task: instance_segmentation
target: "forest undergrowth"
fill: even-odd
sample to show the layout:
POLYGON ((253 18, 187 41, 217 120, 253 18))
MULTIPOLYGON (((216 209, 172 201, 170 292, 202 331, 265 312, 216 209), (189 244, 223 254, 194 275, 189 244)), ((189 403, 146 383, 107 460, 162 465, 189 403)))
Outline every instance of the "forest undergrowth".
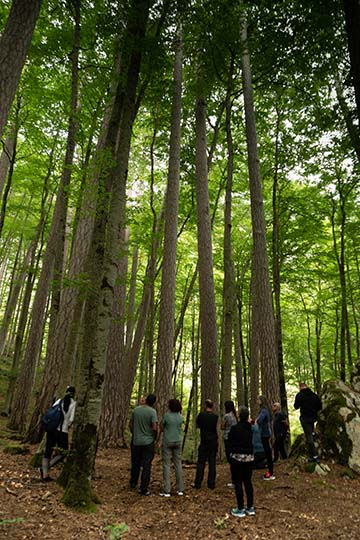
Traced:
MULTIPOLYGON (((121 538, 129 540, 200 540, 204 539, 275 540, 359 540, 360 516, 358 510, 358 498, 360 491, 360 477, 351 478, 344 476, 345 470, 339 466, 329 463, 330 473, 325 476, 303 472, 291 458, 275 466, 276 481, 264 482, 261 477, 261 471, 254 471, 253 479, 255 494, 256 516, 243 519, 232 517, 230 511, 235 505, 235 492, 226 485, 230 480, 228 466, 220 463, 217 468, 217 484, 215 490, 206 489, 195 490, 190 487, 194 476, 194 465, 184 465, 185 495, 181 497, 174 495, 167 499, 160 497, 162 473, 160 455, 154 459, 150 496, 144 497, 128 488, 130 451, 126 449, 113 449, 99 450, 96 462, 96 492, 101 501, 95 514, 77 513, 64 506, 61 501, 63 490, 56 482, 42 483, 36 469, 29 467, 31 455, 37 447, 29 447, 30 453, 14 455, 3 452, 5 446, 13 442, 2 438, 0 453, 0 537, 15 540, 25 539, 44 540, 93 540, 106 539, 115 540, 121 538)), ((60 473, 58 469, 51 472, 55 478, 60 473)))

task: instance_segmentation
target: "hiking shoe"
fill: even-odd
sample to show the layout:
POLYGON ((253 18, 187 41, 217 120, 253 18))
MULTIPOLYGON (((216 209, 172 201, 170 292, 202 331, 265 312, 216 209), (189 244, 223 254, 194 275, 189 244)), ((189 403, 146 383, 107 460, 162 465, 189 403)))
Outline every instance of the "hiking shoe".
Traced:
POLYGON ((248 507, 246 510, 246 514, 249 516, 255 516, 256 514, 254 507, 252 506, 253 507, 248 507))
POLYGON ((171 496, 170 493, 164 492, 160 492, 159 495, 163 497, 169 497, 171 496))
POLYGON ((177 491, 177 495, 179 496, 183 496, 184 494, 184 492, 182 491, 177 491))
POLYGON ((54 481, 54 479, 48 476, 47 477, 43 477, 42 480, 44 482, 50 482, 54 481))
POLYGON ((263 480, 275 480, 276 476, 272 474, 271 476, 270 472, 267 471, 263 476, 263 480))
POLYGON ((231 514, 235 517, 241 518, 246 517, 246 513, 244 508, 240 509, 236 508, 234 508, 231 510, 231 514))

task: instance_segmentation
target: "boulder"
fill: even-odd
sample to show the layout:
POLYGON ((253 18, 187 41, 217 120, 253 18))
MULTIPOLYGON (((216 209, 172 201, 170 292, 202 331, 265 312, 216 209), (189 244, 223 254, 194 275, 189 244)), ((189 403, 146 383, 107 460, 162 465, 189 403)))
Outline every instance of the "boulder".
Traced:
POLYGON ((337 462, 348 467, 360 474, 360 392, 352 386, 348 386, 344 382, 337 380, 326 381, 324 385, 321 397, 323 405, 323 409, 319 415, 319 420, 317 424, 317 428, 320 438, 320 446, 321 456, 329 459, 333 459, 337 462))

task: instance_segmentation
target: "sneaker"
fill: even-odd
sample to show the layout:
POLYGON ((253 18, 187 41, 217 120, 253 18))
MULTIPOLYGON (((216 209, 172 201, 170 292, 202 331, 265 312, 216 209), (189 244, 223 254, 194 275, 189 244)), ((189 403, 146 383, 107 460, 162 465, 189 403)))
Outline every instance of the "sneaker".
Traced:
POLYGON ((163 497, 167 497, 167 498, 171 496, 170 493, 164 492, 160 492, 159 495, 163 497))
POLYGON ((236 517, 241 518, 246 517, 246 513, 244 508, 240 509, 236 508, 234 508, 231 510, 231 514, 236 517))
POLYGON ((320 458, 318 456, 314 456, 308 459, 308 463, 317 463, 319 464, 320 462, 320 458))
POLYGON ((248 507, 246 510, 246 514, 250 516, 255 516, 256 514, 254 507, 252 506, 253 507, 248 507))
POLYGON ((272 474, 271 476, 270 472, 267 471, 263 476, 263 480, 275 480, 276 476, 272 474))
POLYGON ((148 490, 144 490, 146 491, 140 491, 140 494, 144 496, 148 496, 150 495, 150 491, 148 490))
POLYGON ((180 496, 184 496, 184 492, 182 491, 177 491, 177 495, 180 496))
POLYGON ((229 488, 234 489, 235 487, 236 486, 232 483, 228 483, 225 485, 229 488))

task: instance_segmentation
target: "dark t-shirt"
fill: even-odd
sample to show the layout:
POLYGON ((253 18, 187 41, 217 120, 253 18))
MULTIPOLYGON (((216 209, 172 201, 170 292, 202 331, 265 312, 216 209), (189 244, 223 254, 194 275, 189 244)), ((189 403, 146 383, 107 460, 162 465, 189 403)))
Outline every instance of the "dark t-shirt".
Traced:
POLYGON ((199 429, 200 427, 201 444, 209 445, 217 445, 218 440, 217 427, 218 417, 215 413, 209 412, 200 412, 197 418, 197 425, 199 429))
POLYGON ((274 430, 274 434, 280 436, 286 436, 287 430, 287 418, 286 414, 282 411, 275 412, 273 424, 274 430))

